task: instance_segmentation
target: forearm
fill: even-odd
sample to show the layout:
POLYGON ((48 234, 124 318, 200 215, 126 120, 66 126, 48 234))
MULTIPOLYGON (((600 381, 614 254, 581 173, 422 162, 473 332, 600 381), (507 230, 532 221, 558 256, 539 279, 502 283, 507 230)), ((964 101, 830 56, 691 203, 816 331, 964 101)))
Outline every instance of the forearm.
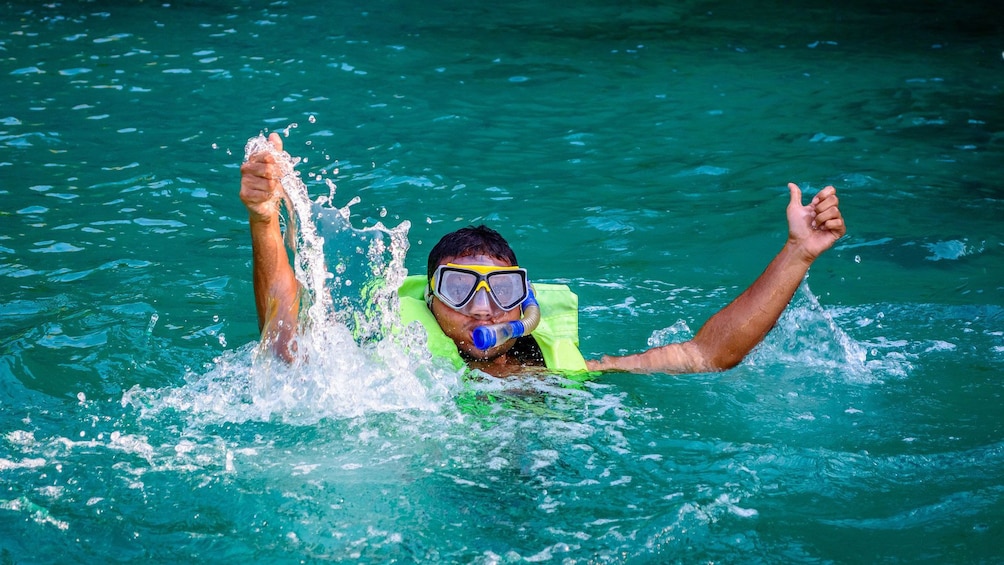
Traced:
POLYGON ((710 318, 698 332, 692 341, 704 366, 710 370, 724 370, 737 365, 766 335, 773 327, 790 302, 795 292, 805 276, 813 260, 790 239, 755 282, 727 306, 710 318))
POLYGON ((299 304, 299 285, 290 266, 279 223, 278 214, 265 218, 257 218, 253 216, 250 220, 252 247, 254 292, 259 328, 264 336, 279 342, 274 345, 284 345, 295 331, 299 304))

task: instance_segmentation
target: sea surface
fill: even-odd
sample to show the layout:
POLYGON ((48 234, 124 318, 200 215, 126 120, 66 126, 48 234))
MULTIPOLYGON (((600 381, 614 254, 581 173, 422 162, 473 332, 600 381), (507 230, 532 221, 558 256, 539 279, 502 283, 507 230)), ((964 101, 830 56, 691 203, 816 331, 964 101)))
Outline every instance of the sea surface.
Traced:
POLYGON ((1004 18, 999 2, 738 1, 420 2, 233 1, 19 1, 0 3, 0 562, 7 563, 918 563, 1001 563, 1004 553, 1004 18), (741 365, 712 375, 607 374, 584 380, 537 372, 504 380, 461 374, 429 358, 394 324, 393 298, 372 289, 424 270, 428 251, 447 231, 482 222, 506 235, 533 281, 568 284, 579 296, 581 349, 588 359, 683 340, 754 280, 784 243, 788 181, 810 194, 830 184, 837 187, 849 234, 817 261, 777 326, 741 365), (303 262, 299 274, 330 285, 329 316, 315 319, 312 359, 289 367, 259 354, 246 211, 237 196, 247 141, 279 132, 313 206, 313 221, 289 224, 334 272, 303 262))

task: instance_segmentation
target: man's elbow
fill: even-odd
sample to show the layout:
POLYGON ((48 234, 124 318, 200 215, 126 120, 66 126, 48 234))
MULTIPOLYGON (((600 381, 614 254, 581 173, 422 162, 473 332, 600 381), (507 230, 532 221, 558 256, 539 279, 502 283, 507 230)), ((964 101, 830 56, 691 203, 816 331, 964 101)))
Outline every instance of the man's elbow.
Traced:
POLYGON ((720 347, 716 348, 701 347, 698 343, 694 345, 696 351, 695 356, 697 360, 695 364, 701 372, 721 372, 729 370, 739 365, 745 358, 748 352, 738 351, 720 347))
POLYGON ((739 365, 746 356, 725 356, 714 360, 709 366, 710 368, 710 372, 721 372, 729 370, 739 365))

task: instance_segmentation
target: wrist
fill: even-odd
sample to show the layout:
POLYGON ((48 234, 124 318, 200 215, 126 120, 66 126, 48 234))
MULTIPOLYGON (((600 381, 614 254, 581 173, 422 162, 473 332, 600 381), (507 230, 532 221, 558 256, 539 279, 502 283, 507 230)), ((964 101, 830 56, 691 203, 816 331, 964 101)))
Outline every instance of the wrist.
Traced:
POLYGON ((278 208, 273 200, 253 207, 248 207, 249 221, 252 224, 260 224, 265 225, 277 222, 278 218, 278 208))
POLYGON ((794 238, 789 238, 782 250, 782 254, 786 254, 794 261, 802 264, 807 268, 813 263, 817 256, 810 252, 802 242, 794 238))

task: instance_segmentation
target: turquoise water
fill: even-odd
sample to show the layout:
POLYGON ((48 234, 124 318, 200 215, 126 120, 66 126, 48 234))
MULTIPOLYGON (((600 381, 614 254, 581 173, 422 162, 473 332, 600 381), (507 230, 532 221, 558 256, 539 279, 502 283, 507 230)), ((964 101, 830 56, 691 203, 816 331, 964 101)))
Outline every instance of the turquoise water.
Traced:
MULTIPOLYGON (((586 563, 741 562, 1001 562, 1004 533, 1004 287, 1001 164, 1004 160, 1004 31, 997 3, 745 3, 346 3, 249 1, 230 6, 188 2, 9 2, 0 6, 0 552, 9 563, 154 561, 586 563), (330 357, 293 370, 258 363, 246 215, 237 193, 245 142, 262 131, 280 131, 312 195, 349 203, 354 230, 409 223, 406 269, 421 273, 427 252, 443 233, 474 222, 502 230, 535 280, 567 283, 580 295, 582 348, 588 358, 683 339, 755 278, 784 241, 785 183, 838 187, 850 232, 816 264, 779 325, 741 366, 718 375, 608 375, 576 387, 554 375, 470 383, 386 339, 357 345, 333 322, 330 357)), ((352 242, 325 242, 351 254, 352 242)))

